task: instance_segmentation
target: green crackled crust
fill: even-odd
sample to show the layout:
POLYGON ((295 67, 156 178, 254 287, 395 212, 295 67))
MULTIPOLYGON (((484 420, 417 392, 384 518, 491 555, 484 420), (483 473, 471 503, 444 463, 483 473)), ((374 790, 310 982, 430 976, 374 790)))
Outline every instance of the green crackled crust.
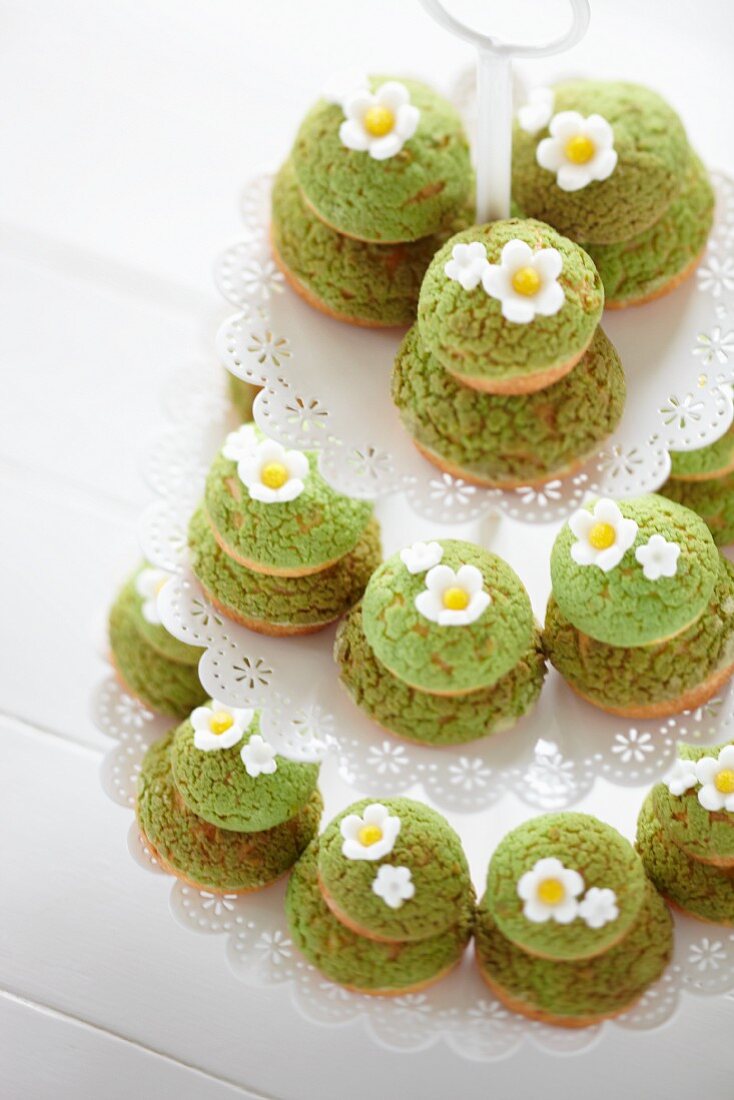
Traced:
POLYGON ((319 769, 317 764, 303 763, 276 756, 277 770, 271 774, 261 774, 254 778, 249 776, 240 755, 241 748, 260 731, 259 719, 256 714, 241 741, 229 748, 203 752, 195 747, 193 726, 187 719, 175 731, 169 756, 174 782, 187 807, 200 818, 222 829, 246 833, 261 832, 275 827, 292 818, 308 804, 317 788, 319 769))
POLYGON ((670 451, 671 465, 670 478, 676 480, 708 480, 730 471, 734 465, 734 423, 722 436, 707 446, 689 451, 670 451))
POLYGON ((122 588, 109 612, 108 629, 110 646, 115 665, 123 681, 132 693, 153 710, 174 717, 182 718, 207 697, 198 677, 198 663, 202 650, 182 643, 169 634, 162 625, 148 624, 141 614, 142 600, 135 588, 136 573, 122 588))
POLYGON ((469 209, 453 218, 451 224, 442 233, 430 235, 413 242, 389 245, 369 243, 344 236, 332 229, 317 217, 304 201, 289 160, 282 167, 275 180, 272 198, 271 235, 277 258, 295 282, 328 313, 340 319, 373 326, 398 326, 410 324, 414 319, 422 280, 429 263, 446 238, 471 223, 472 215, 469 209))
POLYGON ((366 589, 362 606, 363 629, 369 645, 380 662, 405 683, 427 692, 457 694, 488 687, 510 671, 533 642, 535 627, 530 600, 518 576, 501 558, 474 544, 453 540, 438 540, 444 551, 441 563, 456 570, 463 564, 475 565, 483 574, 484 588, 491 596, 491 603, 475 623, 459 626, 441 626, 426 619, 414 606, 415 596, 425 588, 425 573, 411 574, 396 553, 374 573, 366 589))
POLYGON ((437 978, 459 962, 472 933, 474 910, 473 900, 468 894, 458 922, 448 930, 422 940, 399 944, 378 942, 356 934, 338 921, 326 904, 319 888, 317 869, 319 842, 313 841, 293 870, 288 885, 285 906, 291 934, 298 949, 330 981, 366 992, 390 993, 422 986, 437 978))
POLYGON ((612 827, 589 815, 577 813, 557 813, 540 816, 526 822, 505 836, 491 858, 487 880, 486 906, 502 934, 529 953, 556 960, 581 960, 599 955, 620 939, 636 920, 643 901, 645 881, 642 865, 631 845, 612 827), (613 889, 616 895, 620 916, 598 929, 590 928, 579 916, 566 925, 550 920, 544 923, 531 922, 523 914, 523 902, 517 894, 517 884, 524 873, 531 870, 537 861, 548 857, 557 857, 566 868, 578 871, 583 877, 586 891, 592 887, 613 889))
POLYGON ((547 225, 535 220, 510 219, 468 229, 452 237, 436 255, 428 269, 421 290, 418 309, 418 324, 423 345, 445 368, 455 374, 487 384, 519 378, 525 379, 565 365, 579 356, 590 342, 602 313, 604 297, 601 281, 593 263, 583 249, 547 225), (559 251, 564 263, 558 281, 566 293, 562 309, 552 316, 537 316, 528 324, 513 323, 503 318, 501 302, 487 294, 481 284, 469 292, 446 275, 444 269, 456 244, 480 241, 486 245, 488 261, 499 264, 503 245, 514 239, 523 240, 535 250, 551 247, 559 251))
POLYGON ((377 660, 368 644, 363 631, 361 605, 356 605, 338 627, 335 645, 335 659, 340 669, 340 678, 356 704, 383 728, 412 741, 436 745, 457 745, 506 730, 535 705, 543 684, 546 668, 540 636, 537 630, 531 645, 512 669, 489 688, 458 696, 433 695, 411 688, 396 677, 377 660))
POLYGON ((710 530, 714 540, 718 546, 727 546, 734 543, 734 473, 721 477, 698 481, 668 480, 659 491, 663 496, 692 510, 704 520, 710 530))
POLYGON ((310 468, 303 491, 295 500, 285 503, 263 503, 250 498, 247 488, 237 476, 237 463, 224 457, 221 451, 215 459, 207 477, 204 503, 210 521, 223 542, 235 555, 256 563, 263 569, 290 570, 312 569, 332 563, 354 549, 372 516, 372 504, 355 500, 338 493, 328 485, 318 471, 316 452, 307 452, 310 468))
POLYGON ((621 710, 676 700, 734 662, 734 567, 722 557, 719 563, 719 573, 707 607, 691 626, 666 641, 633 647, 611 646, 580 633, 561 612, 553 595, 548 602, 543 640, 548 658, 566 680, 581 694, 599 706, 621 710))
POLYGON ((170 749, 173 732, 149 748, 144 759, 139 780, 136 812, 141 831, 169 868, 202 889, 221 892, 257 890, 270 884, 289 870, 317 832, 323 805, 319 792, 315 790, 305 808, 288 821, 264 832, 246 833, 222 830, 199 818, 187 808, 173 781, 170 764, 170 749))
POLYGON ((272 576, 251 571, 228 557, 216 540, 202 507, 194 513, 189 528, 189 543, 191 567, 207 593, 226 610, 250 622, 282 626, 316 626, 328 624, 341 616, 360 598, 371 574, 381 561, 380 529, 378 521, 373 516, 369 521, 354 549, 332 566, 315 574, 298 577, 272 576))
POLYGON ((445 932, 460 922, 466 909, 472 905, 474 896, 467 863, 459 837, 440 814, 422 803, 403 798, 378 800, 402 823, 391 851, 379 860, 353 860, 342 855, 343 838, 340 831, 340 822, 349 814, 361 815, 375 799, 364 799, 349 806, 330 823, 320 838, 317 865, 322 890, 329 896, 337 913, 367 935, 398 942, 416 941, 445 932), (415 895, 393 910, 371 888, 381 865, 410 868, 415 895))
POLYGON ((661 97, 651 90, 637 84, 579 80, 556 85, 553 113, 571 110, 578 111, 585 117, 595 113, 602 115, 612 127, 618 162, 612 174, 604 181, 595 181, 575 192, 565 192, 557 186, 555 173, 540 167, 535 159, 539 141, 550 135, 547 128, 535 134, 528 134, 515 122, 513 137, 512 191, 514 199, 526 214, 546 221, 576 240, 598 244, 608 244, 629 239, 645 231, 664 214, 683 186, 690 154, 686 134, 678 115, 661 97))
POLYGON ((553 386, 527 395, 517 396, 483 393, 457 382, 423 346, 416 326, 407 333, 396 357, 392 380, 392 397, 406 429, 419 444, 439 459, 464 472, 468 477, 491 484, 512 486, 560 475, 590 454, 615 428, 623 413, 626 389, 624 375, 616 350, 599 327, 589 348, 577 366, 553 386))
POLYGON ((645 800, 638 819, 637 847, 649 877, 657 889, 672 902, 693 916, 704 920, 727 925, 734 925, 734 867, 720 868, 692 858, 671 840, 665 826, 654 814, 652 791, 645 800))
POLYGON ((616 244, 584 246, 596 265, 603 282, 607 306, 630 305, 656 296, 687 273, 704 250, 713 221, 714 207, 714 192, 705 169, 699 158, 691 154, 682 190, 657 222, 640 234, 616 244))
MULTIPOLYGON (((617 566, 606 573, 595 565, 579 566, 571 558, 571 546, 576 540, 568 525, 564 525, 554 544, 551 556, 551 574, 554 597, 563 615, 579 630, 597 640, 618 646, 638 646, 668 638, 692 623, 708 604, 719 570, 719 554, 705 524, 694 513, 658 495, 650 494, 635 499, 618 502, 622 515, 639 523, 636 538, 617 566), (676 575, 651 581, 644 577, 642 566, 636 561, 635 551, 656 533, 681 546, 676 575)), ((586 507, 593 512, 593 501, 586 507)))
MULTIPOLYGON (((725 811, 709 812, 699 803, 697 795, 698 787, 691 788, 679 796, 672 795, 665 783, 659 783, 652 789, 652 809, 658 820, 662 823, 669 838, 693 859, 711 863, 730 864, 734 870, 734 814, 725 811)), ((678 744, 678 757, 695 761, 708 756, 717 757, 724 744, 711 747, 702 747, 684 744, 678 744)))
MULTIPOLYGON (((422 111, 417 129, 398 154, 380 162, 366 153, 348 149, 340 140, 339 129, 345 116, 340 106, 321 100, 309 112, 300 127, 292 151, 292 161, 299 184, 309 204, 326 223, 339 232, 364 240, 384 243, 410 241, 439 232, 466 203, 473 184, 468 143, 459 117, 453 106, 425 85, 399 78, 409 90, 412 103, 422 111)), ((369 80, 373 91, 387 80, 396 78, 374 77, 369 80)))
POLYGON ((576 1022, 593 1022, 622 1012, 636 1001, 650 984, 661 976, 672 955, 673 927, 669 911, 651 884, 647 882, 639 914, 621 942, 595 958, 578 961, 560 961, 540 959, 526 953, 502 935, 493 919, 485 896, 478 909, 476 927, 476 953, 479 967, 490 983, 500 988, 520 1009, 525 1008, 529 1015, 572 1025, 576 1022))

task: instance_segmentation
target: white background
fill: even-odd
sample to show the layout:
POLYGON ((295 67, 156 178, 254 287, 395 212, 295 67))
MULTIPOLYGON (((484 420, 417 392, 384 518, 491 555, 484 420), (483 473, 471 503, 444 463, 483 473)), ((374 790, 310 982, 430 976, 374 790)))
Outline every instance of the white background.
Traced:
MULTIPOLYGON (((250 994, 227 971, 221 941, 184 932, 167 912, 168 884, 133 865, 124 845, 130 815, 105 799, 97 777, 105 742, 89 719, 89 695, 105 669, 99 641, 105 606, 136 557, 134 521, 149 496, 136 468, 145 438, 160 421, 159 391, 178 367, 211 359, 211 338, 219 313, 208 275, 213 256, 237 231, 236 195, 254 166, 283 157, 299 119, 332 69, 353 64, 376 71, 424 75, 446 89, 472 55, 431 23, 415 0, 207 0, 1 0, 0 5, 0 517, 0 1095, 7 1098, 176 1097, 264 1096, 293 1100, 432 1100, 438 1098, 621 1096, 732 1100, 734 1001, 686 999, 674 1022, 656 1033, 607 1032, 593 1052, 565 1060, 528 1049, 492 1066, 463 1062, 440 1046, 415 1056, 377 1051, 359 1025, 322 1030, 297 1018, 283 989, 250 994)), ((636 79, 659 87, 679 110, 706 161, 734 172, 732 0, 593 0, 593 23, 586 41, 564 58, 522 67, 532 83, 566 71, 636 79)), ((505 522, 496 545, 523 575, 540 613, 547 590, 547 539, 505 522)), ((584 805, 631 833, 640 792, 623 797, 602 786, 584 805)), ((539 31, 565 17, 562 0, 514 0, 515 18, 539 31)), ((507 829, 522 815, 508 797, 498 810, 507 829)))

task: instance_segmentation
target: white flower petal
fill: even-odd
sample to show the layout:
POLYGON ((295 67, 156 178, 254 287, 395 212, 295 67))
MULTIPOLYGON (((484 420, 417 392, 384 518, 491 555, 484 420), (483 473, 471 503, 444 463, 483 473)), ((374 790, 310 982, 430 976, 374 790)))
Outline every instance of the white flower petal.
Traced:
POLYGON ((535 923, 544 923, 551 919, 552 912, 551 908, 538 901, 534 895, 524 902, 523 913, 526 918, 535 923))
POLYGON ((527 243, 519 239, 513 239, 506 243, 503 248, 501 254, 501 266, 514 272, 519 267, 532 265, 533 257, 533 251, 527 243))
POLYGON ((595 516, 590 513, 587 509, 581 508, 572 514, 568 520, 568 525, 573 534, 579 539, 586 539, 591 529, 596 521, 595 516))
POLYGON ((620 524, 624 522, 624 518, 616 502, 609 498, 603 498, 595 503, 593 515, 595 521, 606 523, 617 529, 620 524))
POLYGON ((456 574, 452 568, 444 564, 439 564, 428 571, 425 580, 426 587, 428 591, 436 595, 441 595, 446 588, 456 583, 456 574))
POLYGON ((618 565, 624 555, 625 549, 618 540, 615 544, 597 553, 595 564, 604 572, 609 572, 618 565))
POLYGON ((358 89, 344 101, 344 110, 347 120, 354 121, 360 124, 362 130, 361 123, 368 109, 375 105, 375 99, 368 89, 358 89))
POLYGON ((375 93, 374 98, 375 103, 381 106, 387 107, 395 113, 402 107, 409 104, 410 99, 408 90, 405 85, 397 81, 388 81, 381 85, 375 93))
POLYGON ((565 300, 565 294, 561 285, 557 282, 551 282, 543 285, 533 298, 533 306, 536 314, 546 316, 550 316, 556 313, 563 307, 565 300))
POLYGON ((518 297, 505 298, 502 303, 502 315, 509 321, 513 323, 523 324, 530 323, 534 317, 534 310, 532 305, 518 297))
POLYGON ((589 164, 589 171, 592 179, 598 181, 602 181, 610 177, 617 165, 618 157, 617 152, 613 149, 607 149, 599 152, 589 164))
POLYGON ((734 745, 730 744, 723 747, 720 751, 718 757, 718 761, 719 769, 734 769, 734 745))
POLYGON ((567 924, 573 921, 578 914, 578 903, 576 899, 572 897, 568 897, 562 902, 551 909, 551 916, 558 924, 567 924))
POLYGON ((539 166, 552 172, 557 172, 565 162, 565 157, 562 148, 556 139, 552 138, 545 138, 539 142, 536 151, 536 160, 539 166))
POLYGON ((613 130, 608 121, 598 114, 592 114, 585 119, 582 131, 593 141, 598 150, 605 150, 611 147, 614 139, 613 130))
POLYGON ((695 771, 698 782, 704 784, 713 783, 715 777, 719 770, 719 763, 717 759, 711 756, 702 756, 695 764, 695 771))
POLYGON ((351 119, 347 119, 341 125, 339 131, 339 136, 343 145, 354 151, 362 152, 367 151, 370 145, 370 138, 362 126, 358 121, 351 119))
POLYGON ((261 503, 274 503, 278 501, 277 491, 270 488, 256 481, 247 486, 251 498, 261 503))
POLYGON ((414 605, 417 611, 425 618, 432 622, 438 623, 441 613, 444 609, 441 601, 434 593, 424 590, 416 595, 414 605))
POLYGON ((597 552, 587 541, 577 541, 571 545, 570 553, 573 561, 580 566, 588 566, 596 563, 597 552))
POLYGON ((303 491, 305 487, 303 481, 299 478, 292 478, 279 489, 275 491, 277 503, 287 503, 297 498, 303 491))
POLYGON ((556 249, 552 247, 547 247, 535 252, 532 259, 532 266, 544 281, 557 279, 561 272, 563 267, 563 260, 560 252, 556 249))
POLYGON ((409 140, 414 134, 418 126, 420 118, 420 110, 412 104, 407 104, 398 111, 394 128, 394 132, 401 138, 403 143, 409 140))
POLYGON ((459 587, 463 588, 471 595, 481 591, 483 587, 484 581, 482 573, 476 566, 469 564, 463 564, 458 570, 455 575, 456 582, 459 587))
POLYGON ((557 113, 550 122, 549 129, 552 136, 563 142, 567 141, 578 133, 583 132, 585 120, 583 116, 577 111, 568 110, 557 113))
POLYGON ((697 794, 698 800, 702 807, 710 812, 721 811, 724 807, 725 797, 716 788, 713 784, 706 784, 700 788, 697 794))
POLYGON ((571 193, 582 189, 588 185, 591 180, 591 176, 587 165, 579 165, 568 163, 562 163, 558 169, 557 174, 557 184, 560 189, 568 193, 571 193))
POLYGON ((372 158, 379 161, 387 159, 395 155, 402 147, 403 142, 398 134, 394 130, 384 136, 372 140, 369 147, 369 153, 372 158))

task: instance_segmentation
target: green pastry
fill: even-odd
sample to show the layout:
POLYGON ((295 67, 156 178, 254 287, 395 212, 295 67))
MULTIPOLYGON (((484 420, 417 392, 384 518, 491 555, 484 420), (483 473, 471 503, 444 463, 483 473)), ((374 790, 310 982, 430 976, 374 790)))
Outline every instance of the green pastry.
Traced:
POLYGON ((337 630, 334 658, 339 666, 341 680, 356 704, 384 729, 411 741, 436 745, 455 745, 475 740, 508 729, 534 706, 540 694, 546 671, 545 659, 540 637, 537 631, 528 649, 511 670, 489 687, 463 695, 436 695, 414 689, 395 676, 378 661, 370 648, 363 631, 361 605, 357 605, 347 615, 337 630))
POLYGON ((317 867, 320 890, 329 908, 343 924, 358 934, 381 941, 399 943, 421 940, 443 933, 459 924, 474 895, 466 859, 458 836, 441 815, 424 804, 400 797, 375 802, 365 799, 351 805, 329 824, 319 841, 317 867))
POLYGON ((734 567, 721 556, 717 579, 706 607, 691 625, 664 641, 631 647, 608 645, 580 632, 561 612, 553 595, 548 602, 543 640, 548 658, 575 691, 590 702, 609 712, 631 717, 661 717, 699 706, 719 690, 734 671, 734 567))
POLYGON ((255 572, 294 577, 320 572, 356 548, 372 516, 372 504, 344 496, 329 486, 318 471, 316 452, 288 451, 247 424, 230 435, 211 466, 206 482, 204 502, 206 513, 216 538, 228 556, 255 572))
POLYGON ((702 920, 730 926, 734 925, 734 866, 721 867, 698 860, 689 855, 670 838, 666 822, 656 816, 652 793, 645 800, 638 820, 637 846, 648 876, 656 887, 668 900, 687 913, 702 920))
POLYGON ((734 743, 705 747, 678 744, 678 762, 670 780, 656 785, 651 793, 652 811, 657 819, 663 823, 669 839, 694 860, 734 870, 734 743), (707 773, 702 775, 697 768, 699 760, 707 773), (706 804, 716 808, 708 809, 700 801, 701 797, 706 804), (708 778, 708 772, 712 772, 714 777, 708 778))
POLYGON ((641 646, 666 640, 690 626, 707 607, 719 572, 719 555, 707 526, 692 512, 660 496, 652 494, 617 503, 604 499, 575 512, 556 538, 551 555, 551 574, 554 598, 563 616, 584 634, 613 646, 641 646))
POLYGON ((211 702, 195 709, 190 717, 175 730, 170 752, 170 761, 174 782, 187 807, 200 818, 222 829, 250 833, 268 830, 292 818, 306 807, 317 787, 319 764, 298 762, 283 757, 264 741, 260 733, 259 717, 250 710, 232 710, 211 702))
POLYGON ((423 346, 463 384, 492 393, 522 394, 542 389, 557 381, 580 360, 591 341, 603 310, 604 292, 594 264, 583 249, 538 220, 509 219, 471 228, 455 235, 440 249, 428 269, 421 290, 418 309, 418 325, 423 346))
POLYGON ((459 695, 491 686, 510 671, 534 644, 535 626, 529 597, 516 573, 501 558, 473 544, 454 540, 443 540, 427 544, 416 544, 389 558, 372 576, 362 602, 362 623, 366 639, 377 660, 405 684, 432 694, 459 695))
POLYGON ((229 398, 242 423, 251 421, 254 401, 259 392, 260 388, 235 376, 227 370, 227 382, 229 398))
POLYGON ((470 210, 455 216, 443 232, 405 243, 385 245, 360 241, 337 232, 325 224, 306 203, 298 185, 291 161, 286 161, 276 178, 272 198, 271 241, 275 258, 292 287, 310 304, 337 319, 361 326, 375 327, 408 325, 414 320, 422 278, 434 254, 449 236, 473 221, 470 210))
POLYGON ((151 709, 170 716, 182 718, 207 697, 198 677, 198 664, 202 649, 184 644, 174 637, 158 622, 146 620, 142 608, 154 599, 142 595, 138 589, 139 584, 144 587, 146 581, 164 583, 167 574, 142 566, 123 586, 109 612, 108 626, 109 640, 113 663, 125 687, 151 709))
POLYGON ((222 830, 199 818, 187 808, 173 781, 170 763, 170 749, 173 733, 169 734, 149 749, 144 759, 139 780, 136 812, 141 833, 159 859, 161 866, 199 889, 229 893, 245 893, 263 888, 282 876, 290 869, 317 832, 323 805, 319 792, 315 790, 306 806, 288 821, 262 832, 248 833, 222 830))
POLYGON ((676 112, 655 92, 636 84, 576 79, 556 86, 550 124, 530 134, 516 122, 513 135, 512 189, 514 198, 526 215, 544 220, 573 239, 596 244, 613 244, 639 235, 661 218, 684 186, 690 153, 685 131, 676 112))
POLYGON ((682 188, 660 219, 642 233, 618 243, 602 245, 585 244, 586 249, 596 265, 604 285, 606 308, 617 309, 648 302, 674 289, 694 270, 705 248, 713 222, 715 195, 706 171, 698 156, 691 154, 682 188))
POLYGON ((481 393, 456 381, 423 346, 416 326, 407 333, 398 351, 392 376, 392 397, 404 425, 423 454, 438 467, 455 476, 490 487, 511 488, 542 483, 575 471, 615 429, 624 409, 626 386, 617 352, 599 327, 578 366, 556 383, 535 393, 517 396, 481 393))
POLYGON ((380 528, 375 517, 369 520, 355 547, 331 566, 313 575, 291 577, 275 576, 254 572, 227 556, 215 537, 202 507, 194 513, 189 526, 190 567, 199 580, 208 598, 228 616, 261 633, 287 635, 309 633, 322 628, 340 617, 360 598, 371 574, 381 561, 380 528))
POLYGON ((632 846, 610 826, 586 814, 566 812, 546 815, 529 820, 505 836, 493 854, 488 873, 485 906, 502 935, 525 952, 545 959, 578 961, 598 956, 623 939, 639 916, 645 893, 645 877, 642 865, 632 846))
POLYGON ((472 933, 474 908, 471 896, 467 894, 456 924, 451 928, 423 939, 399 944, 382 942, 359 935, 340 922, 329 908, 320 890, 317 870, 319 842, 313 841, 291 873, 286 896, 286 913, 293 941, 306 958, 329 980, 356 991, 375 994, 394 994, 411 992, 424 988, 444 976, 460 961, 472 933))
POLYGON ((593 958, 579 961, 558 961, 538 958, 525 952, 502 934, 493 918, 486 896, 480 904, 477 915, 476 952, 479 969, 486 982, 508 1007, 526 1016, 546 1023, 568 1027, 590 1026, 628 1010, 650 985, 660 977, 671 957, 673 938, 672 922, 667 907, 651 885, 646 883, 641 907, 634 921, 619 943, 593 958))
POLYGON ((726 546, 734 542, 734 424, 722 437, 713 443, 697 450, 682 452, 671 452, 671 475, 659 491, 663 495, 695 512, 706 522, 717 546, 726 546))
POLYGON ((457 110, 431 89, 413 80, 396 81, 392 78, 372 77, 369 82, 372 93, 358 92, 343 107, 322 99, 309 111, 297 134, 292 151, 293 168, 307 203, 326 224, 340 233, 365 241, 384 243, 412 241, 441 231, 466 204, 473 183, 468 144, 457 110))

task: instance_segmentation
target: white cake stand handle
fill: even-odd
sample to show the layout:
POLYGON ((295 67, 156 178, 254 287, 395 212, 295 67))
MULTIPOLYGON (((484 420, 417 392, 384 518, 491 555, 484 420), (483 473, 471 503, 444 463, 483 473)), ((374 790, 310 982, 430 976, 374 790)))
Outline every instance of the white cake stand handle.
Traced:
POLYGON ((451 33, 474 45, 477 50, 477 128, 476 145, 477 223, 509 217, 510 212, 512 121, 512 59, 516 57, 531 58, 545 57, 565 51, 577 43, 585 35, 590 19, 589 0, 569 0, 572 13, 572 23, 565 33, 545 44, 525 44, 504 42, 467 26, 445 9, 441 0, 419 0, 430 16, 451 33))

